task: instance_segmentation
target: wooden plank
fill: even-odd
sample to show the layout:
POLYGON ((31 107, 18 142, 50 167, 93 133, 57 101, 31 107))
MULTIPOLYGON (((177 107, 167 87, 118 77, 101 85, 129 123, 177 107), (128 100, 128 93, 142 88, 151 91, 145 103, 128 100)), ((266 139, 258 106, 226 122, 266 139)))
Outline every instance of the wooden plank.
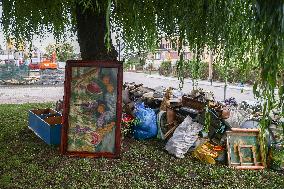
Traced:
POLYGON ((252 170, 260 170, 266 168, 263 166, 237 166, 234 168, 241 170, 249 170, 247 169, 252 170))
POLYGON ((259 132, 259 129, 255 129, 254 127, 254 129, 240 128, 231 128, 231 131, 238 132, 259 132))

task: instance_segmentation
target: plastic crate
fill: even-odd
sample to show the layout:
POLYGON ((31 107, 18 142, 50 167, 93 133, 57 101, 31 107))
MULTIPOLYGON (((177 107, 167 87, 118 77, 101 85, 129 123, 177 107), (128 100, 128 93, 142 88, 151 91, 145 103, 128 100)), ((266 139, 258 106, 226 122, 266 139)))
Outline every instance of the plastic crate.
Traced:
POLYGON ((39 137, 45 142, 50 145, 59 145, 61 140, 61 135, 62 119, 62 115, 54 110, 50 109, 37 109, 35 110, 29 110, 29 128, 39 137))

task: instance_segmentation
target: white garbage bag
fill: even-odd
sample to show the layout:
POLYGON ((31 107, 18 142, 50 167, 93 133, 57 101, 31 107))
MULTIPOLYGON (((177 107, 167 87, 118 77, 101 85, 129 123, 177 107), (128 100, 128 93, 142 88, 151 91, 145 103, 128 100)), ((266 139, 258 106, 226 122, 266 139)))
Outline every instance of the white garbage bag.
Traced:
POLYGON ((195 142, 198 138, 198 133, 203 129, 202 125, 196 122, 193 122, 191 117, 187 116, 182 123, 178 126, 173 134, 173 135, 168 141, 165 147, 165 148, 169 153, 174 155, 179 158, 184 158, 184 155, 195 142))

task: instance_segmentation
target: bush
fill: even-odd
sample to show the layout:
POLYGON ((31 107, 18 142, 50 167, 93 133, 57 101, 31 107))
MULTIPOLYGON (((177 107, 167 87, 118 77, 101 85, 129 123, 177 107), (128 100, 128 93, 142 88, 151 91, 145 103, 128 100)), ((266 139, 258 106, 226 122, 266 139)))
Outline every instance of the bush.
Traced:
MULTIPOLYGON (((209 70, 208 63, 204 62, 198 62, 195 60, 189 60, 187 61, 183 61, 182 70, 179 70, 179 72, 184 75, 185 78, 189 78, 200 79, 204 80, 208 79, 208 74, 209 70)), ((177 66, 180 64, 178 60, 177 65, 177 66)), ((176 74, 177 72, 178 70, 176 70, 176 74)), ((177 69, 176 66, 175 69, 177 69)))
POLYGON ((172 72, 172 68, 171 61, 163 61, 161 64, 160 68, 159 69, 159 74, 162 75, 169 76, 172 72))
POLYGON ((127 61, 123 63, 123 70, 129 70, 131 66, 136 65, 140 64, 138 63, 140 62, 132 61, 127 61))
MULTIPOLYGON (((198 62, 195 60, 190 60, 188 61, 183 61, 183 65, 180 65, 179 61, 178 60, 176 64, 177 65, 172 68, 173 71, 171 72, 174 76, 178 76, 178 72, 180 73, 179 74, 184 76, 184 78, 192 78, 196 79, 207 80, 209 76, 209 64, 206 62, 200 61, 202 62, 198 62), (177 67, 182 66, 182 70, 178 70, 177 67)), ((230 65, 230 66, 227 70, 226 75, 227 73, 227 81, 233 83, 237 82, 241 82, 251 84, 253 84, 258 73, 253 66, 247 66, 246 70, 245 71, 236 65, 230 65)), ((215 81, 220 81, 224 82, 225 80, 225 69, 222 63, 214 63, 213 66, 213 78, 211 78, 215 81)), ((161 66, 163 68, 161 72, 161 75, 169 75, 169 71, 165 72, 164 70, 167 70, 168 65, 168 62, 163 62, 161 66)))
MULTIPOLYGON (((236 66, 232 65, 228 68, 227 73, 228 76, 227 81, 233 83, 237 82, 241 82, 251 84, 253 84, 257 76, 257 72, 253 67, 249 67, 244 71, 240 68, 236 66)), ((224 69, 222 65, 223 64, 218 63, 214 64, 213 65, 213 80, 223 81, 224 83, 225 79, 224 69)))

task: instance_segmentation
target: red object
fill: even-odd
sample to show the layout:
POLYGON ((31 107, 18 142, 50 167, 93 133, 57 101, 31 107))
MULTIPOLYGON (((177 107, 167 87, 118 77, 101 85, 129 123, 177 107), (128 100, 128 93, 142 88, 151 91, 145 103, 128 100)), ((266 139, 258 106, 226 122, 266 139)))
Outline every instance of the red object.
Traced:
POLYGON ((29 66, 30 69, 34 70, 35 69, 39 69, 39 64, 34 64, 30 63, 29 66))
POLYGON ((117 158, 120 156, 121 146, 121 128, 122 106, 122 88, 123 76, 122 63, 117 61, 93 61, 73 60, 69 60, 66 64, 65 76, 64 95, 64 104, 63 117, 64 117, 63 121, 61 139, 61 143, 60 150, 62 154, 71 156, 88 157, 94 157, 98 158, 100 157, 113 158, 117 158), (78 67, 99 68, 97 69, 104 68, 118 68, 117 79, 117 94, 116 111, 116 115, 115 140, 115 146, 114 152, 98 152, 74 151, 69 151, 67 147, 68 147, 68 139, 69 117, 70 108, 71 92, 71 88, 72 76, 72 67, 78 67))
POLYGON ((95 132, 93 132, 92 135, 93 140, 90 142, 95 145, 96 145, 100 143, 101 142, 101 138, 99 134, 95 132))
POLYGON ((87 90, 92 93, 97 93, 101 92, 101 90, 98 84, 93 82, 93 83, 87 85, 87 90))
POLYGON ((127 114, 123 114, 122 118, 122 122, 127 122, 125 123, 130 122, 134 120, 134 117, 131 115, 127 114))
POLYGON ((224 147, 220 146, 215 146, 212 148, 216 151, 220 151, 224 150, 224 147))

